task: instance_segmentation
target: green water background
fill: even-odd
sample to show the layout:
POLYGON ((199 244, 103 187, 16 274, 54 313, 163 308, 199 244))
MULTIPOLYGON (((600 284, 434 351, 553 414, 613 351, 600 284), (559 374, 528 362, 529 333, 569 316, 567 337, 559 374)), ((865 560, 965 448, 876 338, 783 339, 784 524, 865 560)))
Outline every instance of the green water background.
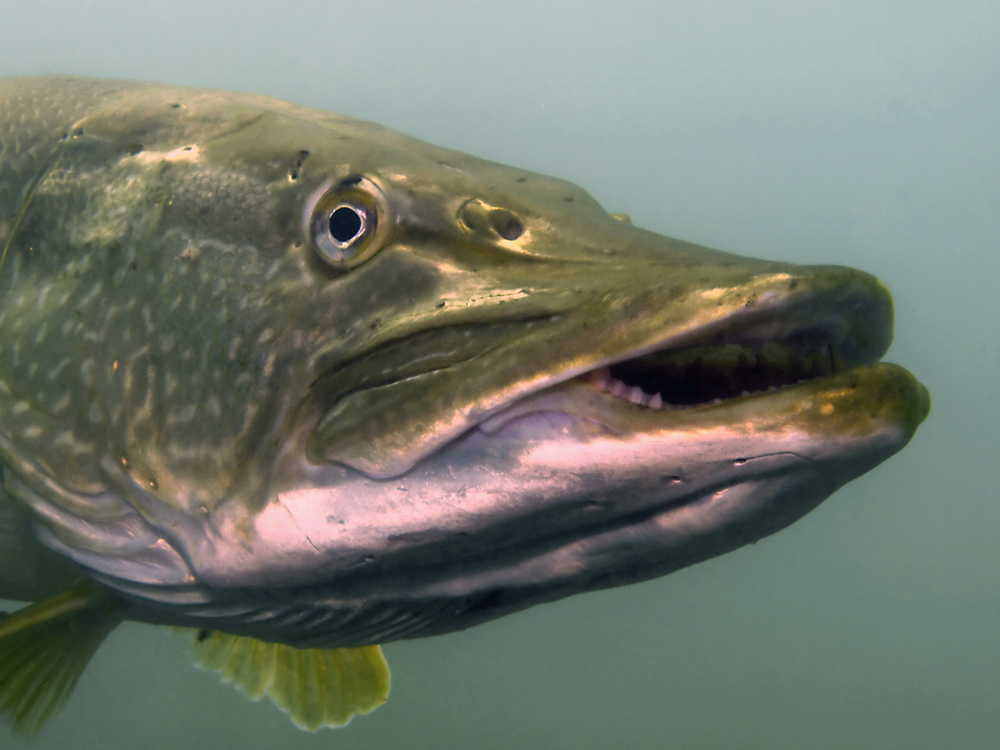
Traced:
POLYGON ((579 183, 611 211, 627 211, 639 226, 742 254, 793 261, 841 263, 869 270, 889 283, 896 300, 896 340, 887 358, 911 369, 932 391, 934 410, 908 449, 841 491, 801 522, 749 548, 656 581, 543 606, 467 632, 386 647, 394 685, 388 705, 342 730, 304 734, 266 701, 256 705, 189 664, 185 642, 167 630, 128 624, 113 635, 87 671, 69 705, 33 743, 0 732, 0 747, 79 750, 315 748, 795 748, 994 748, 1000 740, 1000 529, 997 373, 1000 345, 1000 2, 443 2, 116 2, 0 2, 0 75, 63 73, 141 79, 257 92, 380 122, 416 137, 579 183))

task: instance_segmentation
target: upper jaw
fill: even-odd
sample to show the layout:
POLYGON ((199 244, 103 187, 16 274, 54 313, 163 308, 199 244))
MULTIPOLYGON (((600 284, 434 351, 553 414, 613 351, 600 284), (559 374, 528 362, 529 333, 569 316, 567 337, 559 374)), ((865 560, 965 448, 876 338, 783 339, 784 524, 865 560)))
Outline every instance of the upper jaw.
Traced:
MULTIPOLYGON (((798 299, 777 297, 753 311, 739 311, 730 318, 684 332, 665 347, 628 351, 572 378, 553 378, 549 386, 510 404, 478 425, 486 434, 496 434, 523 416, 545 412, 564 412, 599 423, 614 433, 626 436, 656 431, 669 424, 721 425, 746 418, 749 409, 762 424, 768 412, 783 412, 789 397, 801 403, 826 404, 823 409, 833 409, 830 392, 837 393, 844 382, 877 393, 887 380, 916 381, 899 367, 871 367, 884 353, 892 339, 892 303, 887 288, 875 278, 852 269, 833 268, 832 274, 845 275, 852 281, 826 294, 807 294, 798 299), (844 374, 863 371, 863 376, 844 380, 844 374), (745 401, 738 409, 727 409, 731 403, 745 401), (677 420, 680 410, 687 413, 685 420, 677 420), (599 393, 602 398, 585 395, 587 391, 599 393)), ((926 417, 930 402, 925 389, 916 383, 901 419, 913 428, 926 417)), ((830 436, 842 426, 838 420, 827 420, 823 431, 830 436)), ((787 429, 797 428, 796 416, 784 413, 787 429)), ((854 409, 854 402, 839 400, 837 410, 854 409)), ((763 432, 759 433, 763 450, 766 440, 763 432)))

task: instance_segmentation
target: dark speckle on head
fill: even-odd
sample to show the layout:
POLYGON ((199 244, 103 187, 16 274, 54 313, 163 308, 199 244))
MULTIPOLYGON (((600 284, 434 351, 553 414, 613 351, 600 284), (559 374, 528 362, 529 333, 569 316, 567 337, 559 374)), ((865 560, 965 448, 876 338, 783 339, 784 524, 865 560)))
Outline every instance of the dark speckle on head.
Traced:
POLYGON ((293 164, 289 172, 289 178, 292 182, 298 180, 300 175, 302 166, 310 154, 310 150, 302 149, 298 153, 293 161, 293 164))

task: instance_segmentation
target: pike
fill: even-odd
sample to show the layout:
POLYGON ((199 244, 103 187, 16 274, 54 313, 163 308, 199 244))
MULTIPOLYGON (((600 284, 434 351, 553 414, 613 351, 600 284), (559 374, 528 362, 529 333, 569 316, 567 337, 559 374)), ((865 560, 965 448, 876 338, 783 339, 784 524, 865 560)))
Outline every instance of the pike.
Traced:
POLYGON ((892 338, 892 298, 881 281, 856 269, 755 260, 694 245, 636 228, 572 184, 426 144, 374 124, 257 96, 133 82, 48 77, 0 80, 0 596, 32 603, 0 620, 0 706, 20 732, 34 732, 67 697, 102 638, 124 619, 196 629, 196 657, 255 698, 268 695, 304 728, 338 725, 386 700, 390 676, 377 644, 455 631, 568 595, 647 580, 733 550, 780 530, 906 445, 931 408, 927 391, 903 368, 880 361, 892 338))

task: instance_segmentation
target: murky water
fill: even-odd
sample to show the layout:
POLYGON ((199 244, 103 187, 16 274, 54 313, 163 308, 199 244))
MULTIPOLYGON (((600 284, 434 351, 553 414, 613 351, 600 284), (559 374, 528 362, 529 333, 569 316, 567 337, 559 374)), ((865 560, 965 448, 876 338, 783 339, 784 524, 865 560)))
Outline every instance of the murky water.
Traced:
POLYGON ((788 530, 751 547, 661 580, 548 605, 455 635, 387 646, 394 684, 388 704, 344 729, 311 734, 298 731, 267 701, 256 705, 189 664, 184 640, 161 628, 125 625, 101 649, 66 708, 33 743, 0 732, 2 748, 133 750, 186 747, 249 748, 890 748, 993 747, 1000 727, 1000 501, 1000 401, 996 393, 1000 313, 1000 6, 995 3, 799 3, 339 2, 6 2, 0 16, 0 76, 62 72, 254 91, 377 121, 426 140, 574 181, 642 227, 751 256, 853 265, 878 274, 894 290, 897 316, 896 341, 888 356, 915 373, 934 395, 934 410, 909 447, 788 530))

